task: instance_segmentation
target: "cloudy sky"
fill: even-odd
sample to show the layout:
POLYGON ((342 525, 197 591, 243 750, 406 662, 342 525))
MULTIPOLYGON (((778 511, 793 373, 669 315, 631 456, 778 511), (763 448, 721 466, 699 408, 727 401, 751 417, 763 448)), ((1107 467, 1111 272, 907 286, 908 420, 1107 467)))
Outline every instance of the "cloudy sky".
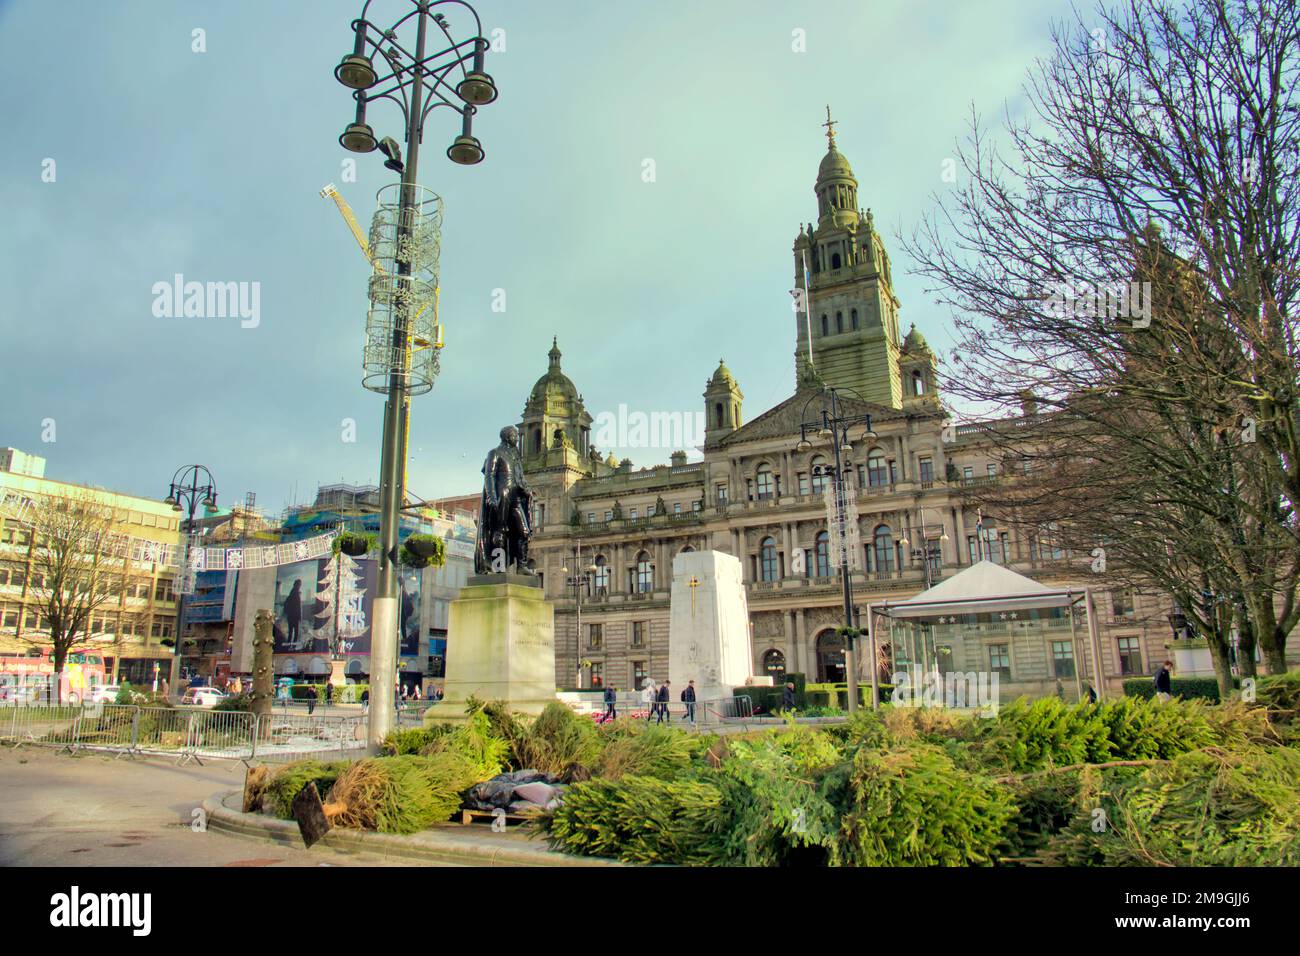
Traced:
MULTIPOLYGON (((480 0, 479 13, 506 48, 488 57, 501 97, 475 118, 487 159, 475 168, 452 165, 443 152, 457 131, 451 111, 434 111, 426 125, 420 180, 445 198, 442 258, 443 371, 432 392, 414 401, 409 486, 425 498, 476 490, 482 457, 502 424, 517 421, 555 334, 589 410, 697 411, 706 379, 723 356, 743 388, 749 420, 793 390, 792 243, 800 224, 816 217, 812 185, 823 152, 826 103, 838 122, 838 138, 890 248, 903 313, 937 348, 949 345, 948 317, 927 299, 895 237, 930 207, 971 106, 990 120, 1017 108, 1026 67, 1048 49, 1048 24, 1069 13, 1063 1, 1023 0, 959 4, 938 0, 658 0, 654 3, 480 0), (505 290, 505 312, 492 311, 494 290, 505 290), (654 159, 655 182, 643 182, 644 160, 654 159)), ((0 442, 47 457, 47 476, 161 497, 175 468, 198 461, 212 468, 226 505, 254 490, 263 509, 309 501, 321 482, 376 483, 383 399, 359 385, 367 265, 322 186, 333 181, 366 224, 378 188, 393 179, 378 153, 360 156, 350 183, 337 137, 352 114, 349 92, 332 78, 360 0, 38 2, 0 0, 0 54, 7 78, 5 148, 0 154, 0 442), (260 324, 245 329, 237 318, 157 318, 152 287, 181 273, 187 280, 260 283, 260 324), (344 441, 344 419, 356 419, 356 441, 344 441)), ((379 103, 368 116, 377 134, 403 138, 397 107, 379 103)), ((667 460, 669 449, 619 450, 639 466, 667 460)), ((409 0, 375 0, 376 19, 394 20, 409 0)), ((470 19, 450 8, 452 32, 463 36, 470 19)))

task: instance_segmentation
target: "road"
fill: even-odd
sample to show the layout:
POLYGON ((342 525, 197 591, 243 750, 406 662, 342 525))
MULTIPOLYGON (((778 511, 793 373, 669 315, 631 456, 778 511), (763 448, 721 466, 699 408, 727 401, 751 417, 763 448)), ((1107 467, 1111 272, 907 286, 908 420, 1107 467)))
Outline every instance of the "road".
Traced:
POLYGON ((115 758, 94 754, 68 755, 41 748, 0 745, 0 866, 88 866, 101 867, 170 866, 397 866, 430 865, 372 854, 347 853, 319 846, 309 850, 195 828, 196 811, 211 794, 242 788, 244 767, 240 762, 210 761, 204 766, 177 767, 173 758, 115 758))

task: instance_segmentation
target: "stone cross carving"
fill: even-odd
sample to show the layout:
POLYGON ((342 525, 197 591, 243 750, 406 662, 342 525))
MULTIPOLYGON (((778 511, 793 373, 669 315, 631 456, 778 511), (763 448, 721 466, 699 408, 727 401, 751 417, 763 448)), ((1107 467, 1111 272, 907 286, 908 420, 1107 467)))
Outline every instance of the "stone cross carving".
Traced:
POLYGON ((691 612, 693 618, 695 609, 695 599, 696 589, 700 586, 701 582, 693 575, 686 583, 690 589, 691 603, 691 612))

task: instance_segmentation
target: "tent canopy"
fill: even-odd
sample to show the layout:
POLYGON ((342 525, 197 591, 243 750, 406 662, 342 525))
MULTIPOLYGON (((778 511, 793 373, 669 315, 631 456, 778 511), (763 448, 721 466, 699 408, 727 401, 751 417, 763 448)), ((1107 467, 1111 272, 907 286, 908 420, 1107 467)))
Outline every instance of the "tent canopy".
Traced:
POLYGON ((906 601, 895 604, 874 604, 873 611, 884 616, 907 619, 950 614, 970 614, 1041 608, 1067 607, 1084 596, 1083 590, 1055 590, 1003 566, 987 560, 981 561, 906 601))

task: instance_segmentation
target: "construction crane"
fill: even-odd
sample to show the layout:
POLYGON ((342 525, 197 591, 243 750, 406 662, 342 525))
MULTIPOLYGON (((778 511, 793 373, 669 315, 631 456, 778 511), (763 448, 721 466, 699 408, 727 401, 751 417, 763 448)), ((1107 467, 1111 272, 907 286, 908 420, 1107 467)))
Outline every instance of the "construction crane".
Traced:
MULTIPOLYGON (((332 199, 361 250, 373 269, 382 274, 387 274, 370 249, 368 240, 349 205, 337 190, 334 184, 330 183, 320 190, 320 197, 332 199)), ((432 341, 415 336, 411 342, 411 347, 415 349, 429 348, 442 349, 444 345, 442 328, 441 324, 435 324, 433 328, 434 333, 432 341)), ((411 324, 414 329, 415 321, 429 306, 427 302, 413 318, 411 324)), ((437 302, 440 290, 435 287, 433 302, 437 302)))

